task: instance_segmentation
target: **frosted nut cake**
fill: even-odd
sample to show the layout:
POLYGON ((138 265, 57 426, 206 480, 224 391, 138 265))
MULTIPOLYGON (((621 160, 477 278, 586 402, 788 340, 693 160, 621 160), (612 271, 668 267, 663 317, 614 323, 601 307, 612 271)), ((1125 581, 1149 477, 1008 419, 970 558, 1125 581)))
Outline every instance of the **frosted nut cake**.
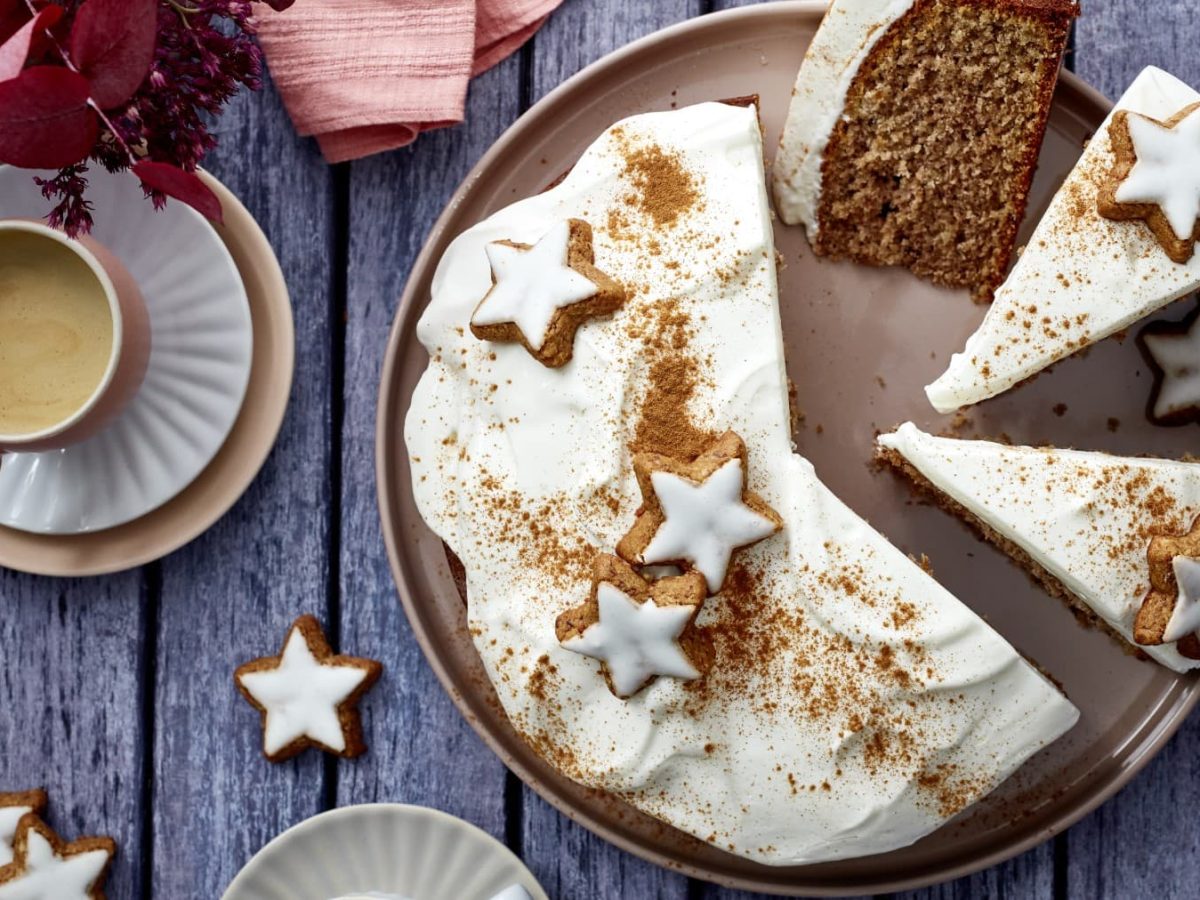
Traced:
POLYGON ((1008 268, 1027 203, 1071 22, 1080 10, 1075 0, 833 0, 797 76, 774 170, 774 191, 780 216, 788 224, 802 223, 816 254, 878 266, 904 266, 938 284, 971 289, 977 300, 989 300, 1008 268))
POLYGON ((576 782, 613 793, 639 809, 724 850, 772 865, 807 863, 883 852, 910 844, 972 804, 1077 721, 1078 710, 1004 640, 828 491, 792 446, 774 250, 756 109, 706 103, 627 119, 604 131, 557 186, 498 211, 454 239, 440 261, 417 333, 431 360, 413 396, 405 431, 418 510, 463 563, 471 635, 510 722, 544 759, 576 782), (559 288, 540 304, 542 320, 584 299, 561 249, 562 222, 590 225, 592 265, 622 288, 622 306, 578 325, 570 361, 552 368, 536 358, 536 341, 485 341, 471 332, 472 315, 505 278, 489 261, 489 246, 559 244, 538 263, 559 288))
POLYGON ((1035 448, 929 435, 908 423, 878 439, 880 456, 951 513, 960 517, 1030 572, 1053 595, 1063 599, 1110 632, 1163 665, 1181 673, 1200 666, 1200 562, 1200 463, 1115 455, 1047 447, 1035 448))
POLYGON ((949 412, 993 397, 1032 377, 1058 361, 1124 329, 1200 287, 1200 255, 1192 252, 1200 235, 1200 93, 1164 71, 1151 67, 1142 72, 1116 105, 1062 185, 980 325, 961 352, 953 355, 945 372, 924 390, 938 412, 949 412), (1127 147, 1130 121, 1139 134, 1149 133, 1143 145, 1147 165, 1140 170, 1122 163, 1120 150, 1127 147), (1159 204, 1117 201, 1150 200, 1158 187, 1167 190, 1159 199, 1172 216, 1153 214, 1159 204), (1161 152, 1157 122, 1174 137, 1161 152))

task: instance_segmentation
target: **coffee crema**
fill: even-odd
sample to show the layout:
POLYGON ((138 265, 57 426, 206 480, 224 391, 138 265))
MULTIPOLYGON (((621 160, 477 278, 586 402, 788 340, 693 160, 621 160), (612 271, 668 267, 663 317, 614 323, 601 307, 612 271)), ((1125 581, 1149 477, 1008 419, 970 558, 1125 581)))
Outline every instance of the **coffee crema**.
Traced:
POLYGON ((0 435, 19 436, 41 432, 69 419, 88 402, 104 378, 113 350, 113 319, 105 289, 90 266, 70 248, 46 236, 19 231, 0 231, 0 435))

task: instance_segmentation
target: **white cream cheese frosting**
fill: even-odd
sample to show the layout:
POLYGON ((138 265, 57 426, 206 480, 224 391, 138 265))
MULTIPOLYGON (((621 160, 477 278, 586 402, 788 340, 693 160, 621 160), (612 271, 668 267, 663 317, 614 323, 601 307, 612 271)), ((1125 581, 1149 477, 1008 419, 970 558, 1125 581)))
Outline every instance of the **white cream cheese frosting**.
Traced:
MULTIPOLYGON (((1111 114, 1092 140, 1058 192, 1005 283, 999 289, 978 330, 968 340, 963 351, 952 356, 946 372, 925 389, 929 400, 939 412, 950 412, 1000 394, 1056 362, 1128 326, 1200 287, 1200 253, 1185 265, 1172 262, 1143 221, 1113 221, 1100 216, 1097 203, 1098 187, 1110 177, 1115 161, 1109 133, 1111 114)), ((1152 67, 1143 71, 1115 107, 1160 120, 1166 120, 1200 99, 1200 94, 1166 72, 1152 67)))
POLYGON ((416 500, 426 521, 465 565, 470 632, 509 719, 543 757, 580 783, 614 792, 642 810, 731 852, 770 864, 796 864, 882 852, 912 843, 991 790, 1021 763, 1074 725, 1079 712, 994 631, 831 494, 792 446, 771 218, 765 190, 760 129, 754 109, 710 103, 627 119, 601 135, 558 186, 500 210, 453 241, 440 262, 417 334, 432 358, 412 400, 405 427, 416 500), (629 452, 659 391, 672 382, 656 369, 694 374, 694 394, 676 411, 679 429, 735 430, 747 444, 749 486, 784 519, 783 531, 735 555, 723 592, 706 600, 695 625, 711 649, 712 662, 699 680, 661 677, 626 701, 612 695, 595 660, 560 647, 554 619, 588 598, 593 554, 611 551, 633 523, 640 499, 629 452), (561 369, 546 369, 519 346, 475 340, 466 323, 491 283, 486 247, 499 239, 532 244, 562 219, 575 217, 593 225, 596 267, 622 282, 630 296, 621 311, 578 330, 573 360, 561 369))
MULTIPOLYGON (((879 445, 900 454, 934 486, 1004 538, 1020 548, 1131 644, 1134 620, 1149 589, 1148 548, 1152 535, 1185 533, 1200 512, 1200 464, 1070 450, 1008 446, 980 440, 964 440, 931 436, 908 423, 878 439, 879 445)), ((1139 648, 1167 667, 1183 672, 1200 666, 1200 661, 1183 657, 1172 644, 1139 648)))
POLYGON ((779 149, 773 166, 773 189, 779 216, 788 224, 803 223, 811 240, 818 232, 818 211, 821 189, 823 156, 833 131, 842 115, 849 90, 863 63, 888 28, 911 10, 916 0, 834 0, 804 57, 793 91, 779 149))

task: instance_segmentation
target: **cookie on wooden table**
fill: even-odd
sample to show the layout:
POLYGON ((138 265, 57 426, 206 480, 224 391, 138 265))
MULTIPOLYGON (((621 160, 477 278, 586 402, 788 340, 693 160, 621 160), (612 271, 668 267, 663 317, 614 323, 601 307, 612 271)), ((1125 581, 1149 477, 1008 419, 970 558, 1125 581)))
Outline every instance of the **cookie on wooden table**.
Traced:
POLYGON ((41 788, 22 792, 0 792, 0 867, 6 866, 13 861, 13 842, 21 819, 28 813, 44 814, 47 803, 47 795, 41 788))
POLYGON ((20 819, 13 841, 14 860, 0 869, 0 900, 104 900, 104 883, 117 848, 114 840, 106 836, 83 837, 71 842, 64 841, 34 813, 27 813, 20 819))
POLYGON ((362 696, 379 679, 383 666, 375 660, 335 654, 329 645, 317 619, 310 615, 302 615, 292 624, 279 656, 256 659, 241 666, 235 672, 235 681, 240 692, 262 714, 264 755, 273 762, 285 761, 312 747, 346 758, 359 756, 366 751, 357 704, 362 696))

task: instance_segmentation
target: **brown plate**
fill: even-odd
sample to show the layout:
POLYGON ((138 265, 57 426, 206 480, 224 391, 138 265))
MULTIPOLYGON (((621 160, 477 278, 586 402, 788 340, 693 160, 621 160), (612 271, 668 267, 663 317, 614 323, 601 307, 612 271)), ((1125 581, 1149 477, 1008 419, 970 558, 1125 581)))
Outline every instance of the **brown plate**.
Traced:
POLYGON ((294 362, 294 327, 288 291, 272 248, 256 222, 238 199, 212 176, 201 173, 223 203, 225 224, 214 226, 232 256, 246 287, 253 328, 252 368, 240 414, 222 448, 195 481, 167 503, 139 519, 111 529, 76 535, 41 535, 0 527, 0 566, 36 574, 56 576, 90 576, 129 569, 167 555, 205 532, 241 497, 261 467, 277 438, 290 393, 294 362))
MULTIPOLYGON (((621 116, 716 98, 760 94, 769 155, 774 152, 795 73, 826 4, 797 1, 745 8, 688 21, 629 45, 579 73, 531 109, 491 148, 452 198, 412 271, 390 339, 379 405, 377 463, 383 528, 400 594, 418 640, 450 695, 476 730, 513 770, 559 810, 615 844, 656 863, 737 888, 784 894, 857 894, 903 890, 968 874, 1026 850, 1072 824, 1120 788, 1160 749, 1198 700, 1197 681, 1129 656, 1109 636, 1081 628, 1063 604, 1048 597, 1002 555, 977 541, 958 521, 933 508, 916 504, 905 484, 869 467, 874 434, 909 418, 936 432, 949 423, 932 412, 921 391, 979 323, 984 311, 961 293, 938 290, 899 270, 873 270, 814 259, 799 228, 776 227, 776 237, 787 266, 781 274, 782 315, 789 370, 805 420, 795 439, 829 487, 905 550, 929 555, 940 580, 1058 680, 1082 711, 1082 721, 1069 735, 1035 757, 990 797, 947 826, 909 848, 865 859, 780 869, 746 861, 699 842, 613 799, 582 789, 556 773, 524 744, 505 720, 465 628, 465 613, 441 543, 422 522, 414 505, 402 428, 410 397, 428 358, 414 335, 437 261, 452 237, 514 199, 536 193, 569 167, 600 132, 621 116)), ((1007 434, 1017 441, 1176 457, 1194 449, 1194 430, 1153 428, 1142 415, 1152 381, 1133 341, 1112 340, 978 410, 961 434, 1007 434)), ((1025 235, 1111 104, 1069 73, 1059 85, 1025 235)))

